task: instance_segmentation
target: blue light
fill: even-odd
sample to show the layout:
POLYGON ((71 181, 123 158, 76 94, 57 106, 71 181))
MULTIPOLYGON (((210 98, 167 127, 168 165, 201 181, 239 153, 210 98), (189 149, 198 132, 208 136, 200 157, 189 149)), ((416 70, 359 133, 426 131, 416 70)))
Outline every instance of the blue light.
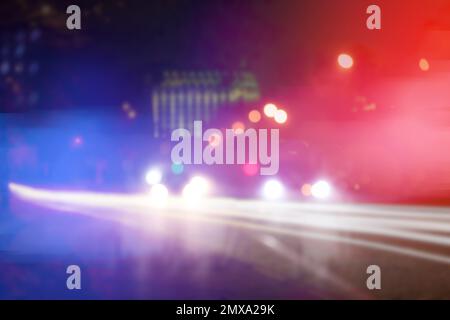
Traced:
POLYGON ((171 167, 171 169, 174 174, 179 175, 183 173, 184 169, 184 165, 182 164, 173 163, 171 167))

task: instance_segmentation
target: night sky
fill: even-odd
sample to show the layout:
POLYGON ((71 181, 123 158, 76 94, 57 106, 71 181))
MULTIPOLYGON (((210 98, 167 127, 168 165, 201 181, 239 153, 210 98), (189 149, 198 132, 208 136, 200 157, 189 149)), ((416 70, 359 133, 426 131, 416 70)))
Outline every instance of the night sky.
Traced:
POLYGON ((65 87, 66 91, 79 91, 77 97, 85 96, 86 92, 97 86, 95 101, 109 103, 132 96, 142 95, 146 88, 146 83, 158 71, 171 68, 184 70, 213 69, 235 70, 245 68, 256 74, 265 95, 275 95, 289 87, 313 85, 324 77, 335 62, 335 56, 342 51, 350 51, 360 61, 359 70, 360 84, 385 76, 403 76, 411 63, 417 59, 426 41, 427 33, 434 30, 450 30, 450 2, 446 0, 419 1, 375 1, 382 9, 382 31, 368 31, 365 25, 367 15, 364 10, 373 2, 358 0, 327 1, 323 0, 289 1, 269 0, 237 1, 232 0, 194 1, 123 1, 77 1, 83 14, 81 31, 69 31, 65 29, 65 8, 74 1, 3 1, 0 7, 1 26, 5 31, 20 24, 43 24, 56 35, 50 44, 54 52, 48 56, 52 61, 47 76, 60 86, 68 77, 78 83, 65 87), (51 5, 52 12, 43 16, 42 8, 51 5))
MULTIPOLYGON (((199 71, 215 69, 227 71, 248 70, 255 74, 261 88, 261 104, 253 107, 260 109, 265 102, 273 102, 283 107, 290 117, 283 129, 283 138, 294 140, 298 158, 304 159, 303 154, 314 148, 320 156, 333 165, 328 171, 336 172, 354 163, 368 170, 369 174, 380 179, 379 186, 384 189, 388 186, 394 189, 404 182, 399 170, 407 177, 420 179, 419 175, 410 177, 410 171, 426 173, 427 179, 441 184, 448 183, 440 162, 449 161, 444 146, 448 138, 443 133, 449 123, 449 107, 448 76, 450 69, 450 0, 374 1, 359 0, 257 1, 76 1, 82 11, 82 31, 67 31, 65 9, 73 1, 2 1, 0 8, 1 33, 13 32, 24 25, 42 27, 46 35, 43 54, 44 65, 41 71, 42 94, 48 98, 39 105, 39 113, 46 108, 77 109, 85 108, 94 114, 100 108, 125 119, 120 106, 126 101, 135 107, 145 127, 149 127, 152 84, 158 84, 156 77, 163 70, 199 71), (366 29, 366 7, 374 2, 382 8, 382 30, 366 29), (337 56, 344 52, 351 54, 355 62, 352 70, 343 70, 337 64, 337 56), (421 57, 429 60, 431 67, 426 73, 418 67, 421 57), (392 184, 391 177, 400 177, 392 184)), ((364 174, 357 172, 355 180, 361 181, 364 174)), ((320 161, 313 160, 314 165, 321 166, 320 161)))

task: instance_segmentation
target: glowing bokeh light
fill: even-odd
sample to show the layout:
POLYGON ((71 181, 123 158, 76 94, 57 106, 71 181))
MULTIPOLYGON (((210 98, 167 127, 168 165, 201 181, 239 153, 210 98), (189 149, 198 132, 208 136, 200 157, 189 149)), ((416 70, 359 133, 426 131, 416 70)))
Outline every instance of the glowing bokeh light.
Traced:
POLYGON ((261 113, 257 110, 253 110, 249 112, 248 117, 250 122, 254 123, 258 123, 261 119, 261 113))
POLYGON ((424 58, 422 58, 421 60, 420 58, 419 64, 419 68, 423 71, 427 71, 431 68, 430 67, 428 60, 424 58))
POLYGON ((128 112, 128 118, 131 119, 135 119, 137 115, 136 111, 132 110, 128 112))
POLYGON ((301 189, 301 192, 304 196, 308 197, 312 195, 311 190, 312 187, 311 184, 307 184, 309 183, 305 184, 304 184, 301 189))
POLYGON ((79 147, 83 145, 84 141, 82 137, 80 136, 76 136, 73 140, 73 144, 75 147, 79 147))
POLYGON ((264 185, 263 189, 263 193, 264 197, 270 200, 274 200, 282 198, 284 194, 284 188, 282 184, 279 181, 275 180, 268 180, 264 185))
POLYGON ((172 173, 176 174, 174 175, 179 175, 183 173, 184 171, 184 165, 180 163, 173 163, 171 167, 172 173))
POLYGON ((128 102, 124 102, 122 105, 122 110, 126 112, 127 112, 132 109, 131 108, 131 107, 129 103, 128 102))
POLYGON ((232 124, 232 128, 236 134, 243 134, 245 130, 245 126, 244 123, 240 122, 241 121, 237 121, 232 124))
POLYGON ((163 205, 168 202, 167 201, 169 196, 169 192, 167 188, 167 187, 162 184, 156 184, 154 185, 153 185, 150 191, 150 195, 152 200, 157 205, 163 205))
POLYGON ((352 68, 354 63, 353 59, 350 55, 343 53, 338 56, 338 62, 339 66, 345 69, 349 69, 352 68))
POLYGON ((288 116, 285 110, 280 109, 276 111, 274 118, 277 123, 282 124, 286 123, 288 116))
POLYGON ((162 172, 158 169, 152 169, 147 172, 145 177, 146 181, 149 185, 155 185, 160 183, 162 179, 162 172))
POLYGON ((204 178, 199 176, 196 176, 192 178, 190 183, 196 187, 200 190, 204 192, 208 191, 209 187, 209 185, 208 181, 204 178))
POLYGON ((271 103, 264 105, 264 113, 267 117, 271 118, 275 116, 277 110, 278 110, 277 106, 271 103))
POLYGON ((199 199, 202 198, 208 194, 210 189, 210 185, 208 181, 204 178, 199 176, 195 176, 197 177, 192 178, 190 182, 183 188, 182 195, 186 200, 190 201, 194 201, 199 199))
POLYGON ((316 198, 320 199, 324 199, 328 198, 331 194, 331 187, 329 183, 325 181, 321 180, 313 184, 311 188, 311 194, 316 198))

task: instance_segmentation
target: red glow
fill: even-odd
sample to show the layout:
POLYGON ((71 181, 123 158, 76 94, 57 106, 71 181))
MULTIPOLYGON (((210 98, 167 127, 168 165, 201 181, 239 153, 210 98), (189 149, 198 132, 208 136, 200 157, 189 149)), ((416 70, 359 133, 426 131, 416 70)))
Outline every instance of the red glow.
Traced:
POLYGON ((257 164, 247 164, 243 165, 243 171, 245 175, 250 176, 254 176, 258 174, 259 170, 259 165, 257 164))

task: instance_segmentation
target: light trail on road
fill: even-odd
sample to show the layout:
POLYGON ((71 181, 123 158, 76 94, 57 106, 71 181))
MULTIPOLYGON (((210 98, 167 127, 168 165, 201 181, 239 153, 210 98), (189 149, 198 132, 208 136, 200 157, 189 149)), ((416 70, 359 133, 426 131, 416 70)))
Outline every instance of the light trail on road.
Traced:
POLYGON ((98 218, 145 227, 140 218, 155 217, 159 219, 178 219, 194 222, 205 222, 249 231, 262 232, 292 237, 306 238, 337 243, 341 243, 408 256, 450 265, 450 208, 442 208, 407 206, 390 206, 339 204, 323 204, 288 202, 273 202, 254 200, 245 200, 225 198, 212 198, 204 199, 194 207, 187 206, 183 199, 178 197, 171 197, 166 207, 162 208, 147 195, 143 194, 134 195, 88 192, 47 190, 11 183, 10 190, 18 198, 42 207, 72 212, 98 218), (395 239, 408 242, 398 244, 395 239))

